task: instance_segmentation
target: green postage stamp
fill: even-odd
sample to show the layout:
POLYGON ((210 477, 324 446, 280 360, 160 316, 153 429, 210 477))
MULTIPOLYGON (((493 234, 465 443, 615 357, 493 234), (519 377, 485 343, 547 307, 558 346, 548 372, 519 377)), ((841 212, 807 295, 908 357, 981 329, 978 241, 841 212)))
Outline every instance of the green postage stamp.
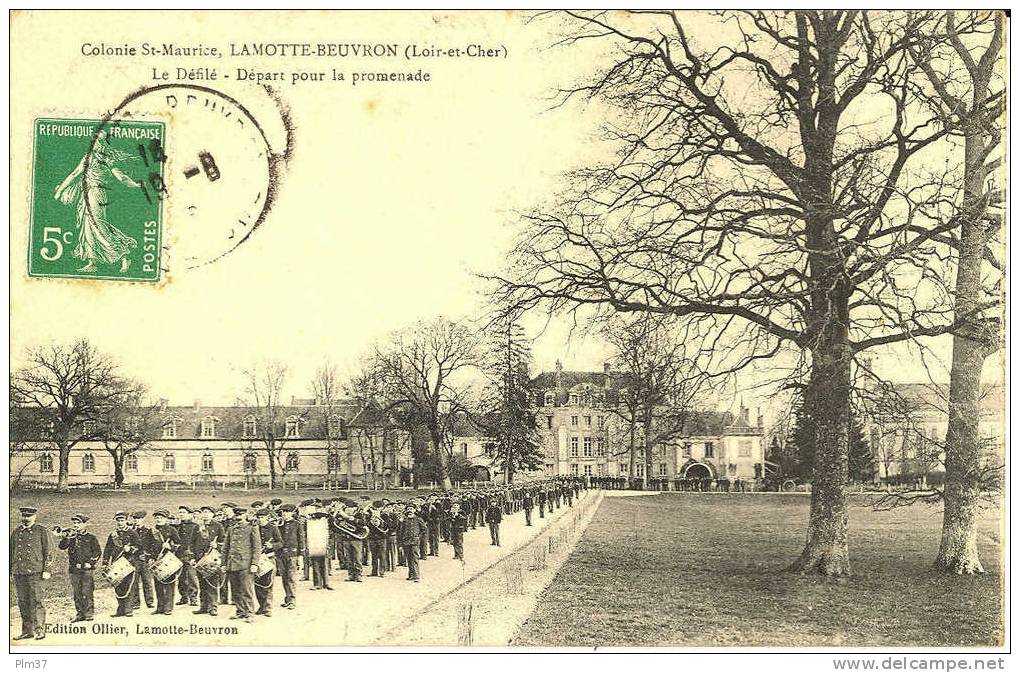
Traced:
POLYGON ((108 121, 93 119, 36 119, 34 130, 34 149, 28 265, 29 276, 155 282, 161 277, 162 223, 163 201, 165 197, 164 169, 166 161, 164 123, 147 121, 108 121))

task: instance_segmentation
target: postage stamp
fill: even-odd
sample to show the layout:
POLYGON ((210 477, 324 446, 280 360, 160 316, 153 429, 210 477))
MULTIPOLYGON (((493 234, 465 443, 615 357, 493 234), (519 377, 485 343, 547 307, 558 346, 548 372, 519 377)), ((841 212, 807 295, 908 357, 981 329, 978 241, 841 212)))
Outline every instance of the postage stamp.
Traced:
POLYGON ((160 281, 161 272, 166 128, 162 121, 36 118, 35 123, 28 266, 29 276, 152 282, 160 281))

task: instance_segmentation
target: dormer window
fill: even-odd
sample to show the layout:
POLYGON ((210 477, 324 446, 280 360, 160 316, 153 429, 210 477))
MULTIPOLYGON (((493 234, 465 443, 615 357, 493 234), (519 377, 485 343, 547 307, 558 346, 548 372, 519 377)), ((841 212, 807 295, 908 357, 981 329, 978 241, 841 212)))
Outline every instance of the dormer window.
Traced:
POLYGON ((300 419, 296 417, 291 417, 286 420, 285 435, 286 438, 300 438, 300 419))
POLYGON ((579 395, 575 393, 571 393, 569 396, 569 403, 572 405, 577 405, 579 402, 579 395))
POLYGON ((555 395, 552 391, 548 391, 545 393, 544 400, 546 406, 551 406, 555 404, 555 395))
POLYGON ((91 435, 95 432, 96 428, 96 423, 91 420, 85 420, 82 424, 82 430, 83 436, 87 437, 91 435))
POLYGON ((242 432, 244 438, 253 438, 257 436, 257 421, 255 417, 251 416, 244 418, 242 432))
POLYGON ((201 438, 215 438, 216 434, 215 432, 216 420, 214 417, 204 417, 201 422, 201 438))
POLYGON ((344 418, 335 415, 328 418, 327 423, 327 433, 330 438, 343 438, 345 434, 344 418))
POLYGON ((162 438, 166 439, 172 439, 177 437, 177 419, 168 419, 163 426, 162 438))

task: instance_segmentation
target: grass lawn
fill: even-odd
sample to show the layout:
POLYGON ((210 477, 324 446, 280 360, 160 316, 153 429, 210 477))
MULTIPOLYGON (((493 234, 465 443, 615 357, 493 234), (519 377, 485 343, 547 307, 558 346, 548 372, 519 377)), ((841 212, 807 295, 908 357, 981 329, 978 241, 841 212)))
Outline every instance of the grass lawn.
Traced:
POLYGON ((980 523, 979 548, 987 574, 981 576, 945 577, 929 570, 940 540, 941 511, 925 505, 879 513, 861 505, 851 510, 851 578, 832 579, 781 572, 802 550, 808 513, 806 496, 767 496, 747 494, 662 494, 647 497, 607 497, 577 546, 511 644, 537 646, 941 646, 997 646, 1003 638, 1001 553, 998 512, 984 512, 980 523))
MULTIPOLYGON (((55 526, 70 527, 70 516, 76 513, 83 513, 90 517, 87 529, 97 536, 101 546, 105 545, 107 537, 115 526, 113 515, 120 510, 128 511, 145 510, 148 515, 145 522, 148 527, 154 526, 152 512, 163 507, 174 511, 181 504, 199 507, 206 504, 217 506, 223 502, 234 502, 246 507, 256 501, 267 502, 274 497, 296 504, 305 499, 317 497, 324 498, 348 497, 358 500, 365 494, 373 500, 384 498, 399 500, 412 498, 420 492, 410 490, 394 491, 324 491, 320 489, 279 490, 257 489, 174 491, 128 489, 120 491, 106 490, 77 490, 63 494, 52 491, 25 491, 12 494, 10 502, 10 531, 20 524, 19 506, 30 505, 40 509, 37 522, 47 528, 55 526)), ((67 575, 67 553, 57 549, 51 579, 44 583, 44 598, 70 597, 67 575)), ((108 586, 97 578, 97 591, 109 591, 108 586)))

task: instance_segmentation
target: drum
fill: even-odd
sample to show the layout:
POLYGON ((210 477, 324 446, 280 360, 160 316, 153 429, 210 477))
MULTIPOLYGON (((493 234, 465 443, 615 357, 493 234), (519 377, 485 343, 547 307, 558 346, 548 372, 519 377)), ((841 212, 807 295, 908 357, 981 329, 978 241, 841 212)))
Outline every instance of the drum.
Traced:
POLYGON ((329 540, 328 521, 328 517, 319 517, 307 519, 307 544, 309 551, 309 556, 318 557, 323 557, 328 556, 328 544, 329 540))
POLYGON ((117 586, 134 572, 135 568, 131 561, 124 557, 120 557, 114 561, 107 567, 101 571, 101 574, 111 586, 117 586))
POLYGON ((257 568, 255 576, 260 578, 275 571, 276 567, 275 560, 273 556, 269 554, 263 553, 259 558, 256 564, 257 568))
POLYGON ((219 573, 221 565, 221 554, 217 549, 213 548, 197 562, 195 567, 197 574, 204 578, 209 578, 219 573))
POLYGON ((163 582, 170 582, 182 568, 182 562, 174 553, 165 553, 151 565, 151 571, 156 580, 163 582))

